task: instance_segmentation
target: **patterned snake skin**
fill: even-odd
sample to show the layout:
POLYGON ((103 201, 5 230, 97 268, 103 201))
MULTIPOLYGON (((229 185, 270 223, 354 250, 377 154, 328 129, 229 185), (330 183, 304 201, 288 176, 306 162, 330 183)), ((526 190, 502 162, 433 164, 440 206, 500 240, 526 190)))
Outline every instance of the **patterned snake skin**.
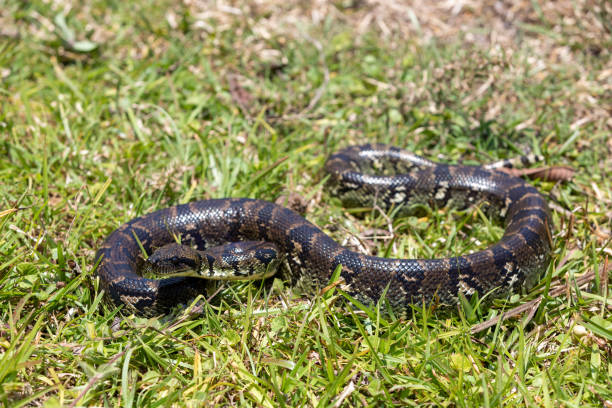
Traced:
POLYGON ((383 145, 364 145, 346 148, 331 156, 325 164, 331 189, 346 205, 377 206, 387 209, 397 208, 409 210, 414 204, 425 204, 439 207, 448 203, 460 207, 481 203, 490 213, 493 208, 505 219, 505 232, 501 240, 487 249, 466 255, 440 259, 390 259, 364 255, 341 246, 317 227, 292 210, 261 200, 234 198, 198 201, 164 209, 133 219, 110 234, 96 255, 98 277, 107 297, 117 306, 124 305, 124 311, 149 316, 165 313, 174 305, 188 301, 205 290, 205 280, 193 277, 179 277, 157 280, 141 278, 143 263, 141 247, 148 254, 180 237, 182 243, 202 249, 228 242, 248 240, 273 242, 285 255, 284 272, 292 283, 311 290, 324 287, 337 267, 341 266, 342 289, 360 301, 369 304, 378 301, 384 293, 386 300, 397 313, 404 314, 411 304, 425 300, 447 305, 457 304, 459 292, 469 296, 475 293, 482 295, 492 291, 495 296, 503 296, 512 291, 531 288, 548 265, 552 246, 550 213, 544 198, 536 189, 520 179, 484 167, 438 164, 394 147, 383 145))

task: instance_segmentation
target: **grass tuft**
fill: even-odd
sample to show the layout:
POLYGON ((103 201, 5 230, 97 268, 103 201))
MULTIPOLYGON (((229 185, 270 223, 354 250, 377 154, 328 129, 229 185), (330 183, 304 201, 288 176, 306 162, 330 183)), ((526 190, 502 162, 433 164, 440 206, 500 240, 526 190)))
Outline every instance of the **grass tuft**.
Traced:
POLYGON ((338 1, 312 6, 284 1, 221 3, 156 0, 133 4, 114 1, 60 2, 4 2, 0 15, 0 403, 4 406, 350 406, 612 406, 612 329, 609 263, 612 222, 610 87, 610 3, 597 0, 497 2, 493 5, 408 2, 401 7, 386 2, 338 1), (503 227, 476 207, 466 210, 421 208, 415 216, 401 217, 374 209, 344 209, 324 189, 324 158, 342 146, 372 141, 390 143, 443 162, 486 163, 530 152, 542 155, 547 165, 569 165, 578 171, 569 182, 531 181, 546 194, 553 210, 554 259, 542 280, 532 292, 498 300, 466 299, 452 314, 417 304, 405 320, 388 313, 385 301, 368 309, 346 295, 333 279, 326 291, 315 296, 297 296, 283 281, 221 284, 186 309, 158 319, 124 318, 103 303, 94 273, 93 255, 105 237, 120 224, 146 212, 183 202, 216 197, 250 197, 306 205, 306 217, 343 244, 367 253, 399 257, 438 257, 474 251, 498 239, 503 227))

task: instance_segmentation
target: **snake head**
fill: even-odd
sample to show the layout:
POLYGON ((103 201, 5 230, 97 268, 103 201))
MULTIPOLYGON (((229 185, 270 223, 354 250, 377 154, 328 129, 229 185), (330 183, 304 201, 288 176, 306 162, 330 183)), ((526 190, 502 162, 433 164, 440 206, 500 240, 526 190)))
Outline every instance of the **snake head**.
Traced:
POLYGON ((166 277, 175 276, 179 274, 184 275, 184 273, 192 271, 194 275, 197 275, 196 271, 200 270, 201 260, 201 256, 198 251, 188 246, 175 243, 171 243, 163 246, 154 251, 151 255, 145 262, 144 270, 147 274, 166 277))

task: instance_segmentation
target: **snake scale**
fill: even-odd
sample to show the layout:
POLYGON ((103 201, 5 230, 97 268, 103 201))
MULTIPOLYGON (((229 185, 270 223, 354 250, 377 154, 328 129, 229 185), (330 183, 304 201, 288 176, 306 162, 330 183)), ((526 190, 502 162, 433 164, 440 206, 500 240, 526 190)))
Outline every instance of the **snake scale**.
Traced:
POLYGON ((133 219, 110 234, 96 254, 97 274, 108 299, 128 312, 149 316, 165 313, 176 304, 187 302, 205 290, 204 279, 184 276, 161 279, 142 278, 143 251, 149 254, 179 238, 184 245, 201 249, 229 242, 264 241, 276 245, 285 258, 283 271, 291 283, 311 290, 326 286, 337 267, 341 266, 342 288, 350 295, 367 305, 376 302, 383 296, 395 311, 404 314, 412 303, 432 300, 447 305, 456 304, 460 293, 465 295, 493 293, 496 297, 532 287, 549 263, 552 248, 550 211, 544 198, 537 190, 521 179, 479 166, 449 165, 436 163, 395 147, 377 144, 347 147, 330 156, 325 165, 332 193, 338 195, 345 205, 378 206, 388 210, 394 208, 406 209, 423 204, 439 207, 450 204, 460 207, 481 203, 505 219, 505 231, 500 241, 485 249, 465 255, 439 259, 394 259, 368 256, 341 246, 316 226, 292 210, 263 200, 236 198, 203 200, 167 208, 133 219))

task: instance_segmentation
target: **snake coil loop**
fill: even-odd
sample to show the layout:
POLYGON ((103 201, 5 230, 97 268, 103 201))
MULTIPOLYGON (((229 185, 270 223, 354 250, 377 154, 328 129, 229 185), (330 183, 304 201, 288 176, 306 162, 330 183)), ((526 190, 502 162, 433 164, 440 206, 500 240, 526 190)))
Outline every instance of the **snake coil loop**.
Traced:
MULTIPOLYGON (((548 265, 552 248, 550 235, 551 217, 546 201, 538 191, 521 179, 478 166, 447 165, 435 163, 395 147, 369 144, 345 148, 330 157, 324 166, 330 174, 330 187, 346 204, 366 206, 376 204, 383 208, 398 207, 407 208, 413 204, 444 205, 448 203, 462 207, 484 200, 497 209, 505 221, 505 232, 500 241, 486 249, 471 254, 440 259, 390 259, 364 255, 341 246, 316 226, 291 210, 266 201, 238 198, 204 200, 167 208, 133 219, 110 234, 96 254, 98 277, 108 298, 117 306, 124 305, 129 312, 149 316, 165 313, 174 305, 186 302, 205 290, 204 279, 193 277, 175 277, 159 280, 142 278, 143 262, 140 245, 147 253, 174 242, 178 235, 184 244, 201 250, 218 246, 227 242, 260 241, 271 243, 284 255, 288 267, 286 273, 293 284, 310 289, 324 287, 340 264, 344 290, 361 302, 368 304, 378 301, 384 293, 387 301, 395 311, 403 315, 412 303, 436 299, 441 304, 455 304, 460 292, 467 296, 491 292, 498 297, 522 288, 530 289, 548 265)), ((203 268, 209 268, 210 262, 203 262, 203 268)))

